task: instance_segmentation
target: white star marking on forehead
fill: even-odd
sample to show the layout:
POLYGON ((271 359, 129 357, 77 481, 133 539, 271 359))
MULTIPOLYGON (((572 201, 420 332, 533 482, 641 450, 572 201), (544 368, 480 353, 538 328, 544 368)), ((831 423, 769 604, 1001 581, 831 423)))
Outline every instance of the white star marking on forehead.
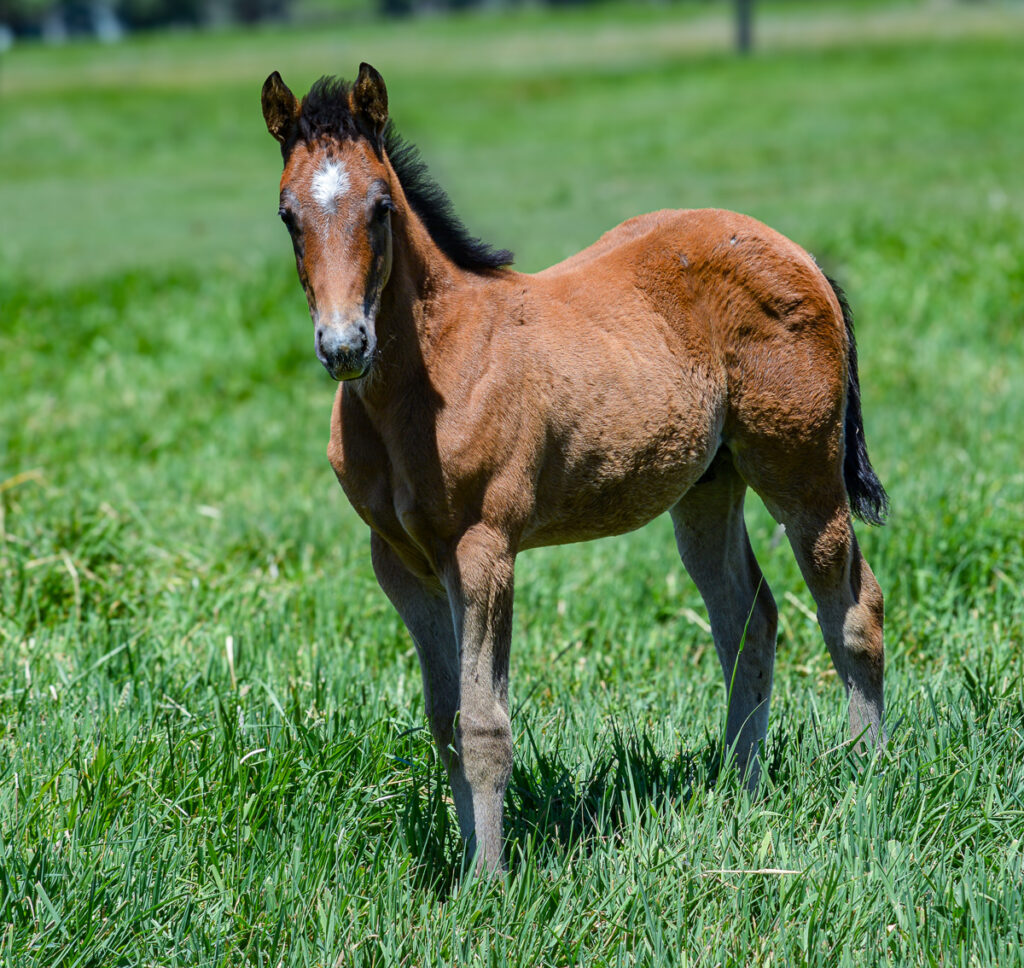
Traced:
POLYGON ((326 161, 318 169, 312 180, 311 191, 314 199, 325 212, 335 213, 337 199, 348 191, 350 184, 348 173, 344 165, 338 161, 326 161))

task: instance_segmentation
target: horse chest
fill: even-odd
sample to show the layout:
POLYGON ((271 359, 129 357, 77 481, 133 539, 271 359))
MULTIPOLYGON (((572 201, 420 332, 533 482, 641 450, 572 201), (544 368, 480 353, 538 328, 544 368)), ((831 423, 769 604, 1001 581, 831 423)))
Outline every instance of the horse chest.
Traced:
POLYGON ((347 498, 361 519, 396 551, 409 569, 423 579, 437 574, 438 545, 436 531, 411 487, 404 483, 385 454, 378 450, 367 454, 355 455, 349 447, 349 454, 341 461, 332 456, 332 465, 347 498))

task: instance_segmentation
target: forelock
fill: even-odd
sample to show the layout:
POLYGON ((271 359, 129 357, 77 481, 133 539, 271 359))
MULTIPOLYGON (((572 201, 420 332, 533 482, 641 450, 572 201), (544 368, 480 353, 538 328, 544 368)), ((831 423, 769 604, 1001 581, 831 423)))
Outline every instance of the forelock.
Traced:
POLYGON ((302 101, 298 125, 297 140, 311 143, 323 137, 331 137, 341 141, 359 139, 362 135, 351 112, 350 97, 352 85, 342 79, 330 77, 323 77, 316 81, 302 101))

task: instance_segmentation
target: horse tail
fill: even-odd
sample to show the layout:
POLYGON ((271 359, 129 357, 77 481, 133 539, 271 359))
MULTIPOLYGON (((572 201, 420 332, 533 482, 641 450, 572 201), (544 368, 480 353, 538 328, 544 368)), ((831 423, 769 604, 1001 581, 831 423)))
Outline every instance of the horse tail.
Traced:
POLYGON ((843 468, 844 481, 853 514, 862 521, 874 525, 884 524, 889 510, 888 496, 869 460, 863 426, 856 346, 852 314, 846 295, 835 281, 825 276, 836 296, 841 308, 848 339, 848 381, 845 417, 845 448, 843 468))

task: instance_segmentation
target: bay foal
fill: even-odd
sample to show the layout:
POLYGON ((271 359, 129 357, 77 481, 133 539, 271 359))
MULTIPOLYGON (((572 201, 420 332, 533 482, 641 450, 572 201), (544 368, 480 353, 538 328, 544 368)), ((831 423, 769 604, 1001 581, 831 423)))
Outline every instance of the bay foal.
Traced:
POLYGON ((877 524, 887 500, 865 452, 853 331, 845 300, 800 247, 751 218, 721 210, 662 211, 630 219, 575 256, 534 276, 508 270, 511 257, 471 238, 413 151, 389 125, 385 82, 365 63, 353 85, 322 78, 300 103, 275 72, 261 93, 265 122, 284 153, 279 202, 314 323, 316 354, 339 385, 327 453, 342 488, 370 530, 372 562, 380 584, 408 627, 419 653, 430 728, 450 777, 462 836, 474 842, 480 867, 502 867, 502 806, 513 758, 507 696, 515 557, 524 548, 592 539, 636 529, 667 509, 673 519, 680 556, 704 598, 729 694, 726 738, 752 788, 759 775, 758 749, 766 734, 776 638, 776 607, 749 544, 741 508, 749 485, 783 525, 818 608, 821 630, 849 698, 850 733, 872 746, 882 740, 883 599, 852 531, 850 511, 877 524))

